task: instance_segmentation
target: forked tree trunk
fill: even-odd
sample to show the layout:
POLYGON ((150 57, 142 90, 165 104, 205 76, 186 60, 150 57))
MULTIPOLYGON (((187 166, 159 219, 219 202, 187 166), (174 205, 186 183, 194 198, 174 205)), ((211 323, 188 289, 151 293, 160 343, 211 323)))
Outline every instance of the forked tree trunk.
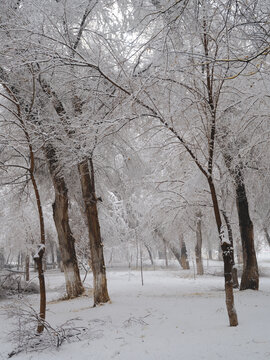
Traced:
POLYGON ((211 194, 215 217, 218 231, 220 240, 223 257, 224 267, 225 288, 226 304, 230 325, 231 326, 237 326, 238 324, 237 314, 234 305, 233 285, 232 272, 233 263, 232 254, 232 247, 230 242, 223 241, 222 233, 221 231, 222 223, 219 209, 215 187, 212 180, 212 177, 208 177, 208 182, 211 194))
POLYGON ((241 280, 240 289, 241 290, 249 289, 258 290, 259 286, 259 276, 258 267, 255 248, 254 243, 254 235, 253 224, 250 218, 248 202, 246 194, 245 185, 242 176, 240 168, 238 168, 237 173, 235 177, 236 187, 236 199, 239 222, 240 232, 242 244, 243 252, 243 271, 241 280))
POLYGON ((190 269, 189 263, 187 255, 187 251, 185 242, 182 238, 180 241, 181 249, 181 264, 184 270, 186 270, 190 269))
POLYGON ((76 297, 82 294, 84 290, 80 277, 75 248, 75 240, 72 234, 69 224, 68 201, 68 190, 63 176, 59 173, 59 169, 57 169, 58 162, 56 156, 55 150, 51 144, 47 144, 45 149, 49 165, 49 169, 52 177, 55 193, 55 200, 53 204, 53 217, 58 235, 59 245, 65 278, 67 295, 70 298, 76 297))
POLYGON ((255 248, 254 243, 254 235, 253 224, 250 218, 249 209, 244 180, 242 173, 242 165, 241 163, 232 169, 231 167, 232 159, 230 155, 226 154, 225 153, 224 157, 226 165, 229 170, 231 175, 235 181, 236 199, 237 208, 239 223, 240 232, 243 254, 243 271, 241 280, 240 289, 241 290, 249 289, 258 290, 259 286, 259 276, 258 267, 255 248))
POLYGON ((199 275, 203 275, 204 272, 202 258, 202 238, 201 223, 201 219, 202 215, 200 211, 196 213, 196 239, 195 254, 196 260, 197 274, 199 275))
POLYGON ((110 301, 107 288, 106 270, 105 265, 103 251, 103 245, 101 240, 100 229, 97 206, 97 200, 95 192, 94 171, 92 159, 89 159, 90 167, 89 170, 88 160, 86 159, 78 165, 80 177, 81 186, 88 226, 89 237, 91 257, 91 265, 93 273, 94 287, 94 306, 110 301))

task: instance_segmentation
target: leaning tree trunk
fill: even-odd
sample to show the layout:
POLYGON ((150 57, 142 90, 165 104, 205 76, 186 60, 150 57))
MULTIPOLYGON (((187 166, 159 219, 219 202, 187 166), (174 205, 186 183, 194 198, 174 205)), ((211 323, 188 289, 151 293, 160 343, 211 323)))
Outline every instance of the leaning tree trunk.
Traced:
POLYGON ((69 224, 68 201, 68 190, 63 176, 58 173, 59 169, 57 169, 58 162, 56 158, 55 150, 51 144, 47 144, 46 149, 46 155, 48 160, 50 172, 52 177, 55 193, 55 200, 53 204, 53 216, 58 236, 60 253, 65 277, 67 296, 70 298, 76 297, 82 294, 84 290, 80 277, 75 248, 75 240, 72 234, 69 224))
POLYGON ((179 249, 175 246, 174 245, 167 241, 168 242, 166 242, 169 248, 176 259, 182 268, 181 256, 181 252, 180 249, 179 249))
POLYGON ((79 164, 78 168, 80 176, 81 186, 88 226, 91 257, 91 265, 93 273, 94 287, 94 306, 110 301, 107 288, 106 271, 103 252, 103 246, 100 233, 100 229, 97 206, 97 200, 95 192, 94 171, 92 159, 90 157, 89 161, 90 165, 90 170, 87 158, 79 164))
POLYGON ((154 262, 152 252, 150 246, 145 243, 144 244, 144 245, 147 250, 151 264, 152 265, 154 265, 154 262))
POLYGON ((200 211, 196 213, 196 240, 197 240, 195 248, 195 253, 197 270, 197 274, 199 275, 203 275, 204 272, 202 258, 202 240, 201 223, 201 219, 202 215, 200 211))
POLYGON ((258 290, 259 286, 259 276, 258 267, 255 248, 254 243, 254 235, 253 224, 250 218, 249 209, 245 186, 240 168, 238 167, 235 173, 236 197, 237 208, 239 221, 240 232, 243 251, 243 271, 241 280, 240 289, 241 290, 249 289, 258 290))

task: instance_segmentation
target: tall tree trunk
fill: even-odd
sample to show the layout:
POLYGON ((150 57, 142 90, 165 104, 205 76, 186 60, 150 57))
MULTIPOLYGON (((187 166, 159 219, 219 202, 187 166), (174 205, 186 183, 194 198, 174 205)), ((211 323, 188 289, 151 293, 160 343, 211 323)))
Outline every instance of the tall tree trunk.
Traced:
POLYGON ((79 164, 78 167, 80 178, 82 193, 85 207, 85 211, 88 222, 88 228, 90 245, 91 259, 91 265, 93 273, 94 287, 94 306, 99 304, 108 302, 110 300, 107 288, 106 271, 103 252, 103 245, 101 240, 100 229, 97 206, 97 200, 95 192, 95 186, 94 169, 91 157, 89 160, 90 166, 89 170, 88 160, 86 159, 79 164))
POLYGON ((189 263, 187 255, 187 251, 185 242, 183 238, 180 240, 181 250, 181 262, 183 269, 187 270, 190 269, 189 263))
POLYGON ((233 281, 233 287, 235 288, 239 288, 239 284, 238 280, 237 269, 235 266, 234 252, 234 248, 233 235, 231 225, 228 217, 225 210, 222 210, 222 212, 227 228, 229 240, 232 246, 232 253, 233 267, 232 271, 233 281))
POLYGON ((232 160, 231 156, 225 153, 224 157, 226 165, 229 171, 235 182, 236 197, 236 201, 239 223, 240 232, 243 254, 243 271, 241 280, 240 289, 241 290, 249 289, 258 290, 259 286, 259 276, 258 267, 255 248, 254 243, 254 235, 253 224, 250 218, 249 209, 245 186, 242 170, 243 166, 241 162, 235 168, 231 168, 232 160))
POLYGON ((229 241, 228 242, 224 241, 222 234, 222 223, 219 209, 215 187, 213 182, 212 177, 208 177, 208 182, 210 190, 214 211, 216 222, 220 240, 223 256, 225 285, 226 305, 229 318, 230 326, 237 326, 238 324, 237 314, 234 305, 233 285, 232 274, 233 261, 232 256, 232 247, 229 241))
POLYGON ((254 243, 254 235, 253 224, 250 218, 249 209, 245 186, 243 179, 242 173, 240 167, 237 167, 235 174, 236 196, 236 200, 239 222, 240 232, 243 251, 243 271, 241 280, 240 289, 241 290, 249 289, 258 290, 259 286, 259 276, 258 267, 255 248, 254 243))
POLYGON ((196 240, 195 253, 197 270, 197 274, 199 275, 203 275, 204 273, 202 258, 202 239, 201 222, 202 214, 199 210, 196 214, 196 240))
POLYGON ((69 224, 68 201, 68 190, 63 176, 59 174, 58 163, 55 150, 51 144, 47 144, 45 150, 54 187, 55 193, 55 200, 53 204, 53 217, 58 235, 59 245, 65 278, 67 295, 70 298, 76 297, 82 294, 84 290, 80 277, 75 248, 75 240, 72 234, 69 224))
POLYGON ((42 333, 44 329, 44 322, 46 315, 46 295, 45 280, 43 266, 43 257, 45 253, 45 230, 43 212, 40 196, 37 184, 35 179, 34 172, 34 156, 31 145, 29 145, 30 150, 31 164, 30 172, 31 180, 34 189, 35 195, 38 211, 39 216, 40 232, 40 243, 38 246, 38 251, 34 256, 34 260, 37 266, 39 282, 40 292, 40 307, 39 318, 42 320, 38 322, 37 331, 38 333, 42 333))

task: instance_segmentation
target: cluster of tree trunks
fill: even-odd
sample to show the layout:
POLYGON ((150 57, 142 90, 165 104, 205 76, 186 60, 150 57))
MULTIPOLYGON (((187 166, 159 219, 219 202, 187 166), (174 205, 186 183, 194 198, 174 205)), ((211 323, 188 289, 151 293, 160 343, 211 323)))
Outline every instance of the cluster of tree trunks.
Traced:
POLYGON ((68 200, 68 190, 57 159, 56 151, 52 144, 46 143, 45 152, 48 162, 50 172, 52 179, 55 192, 55 199, 53 205, 53 216, 58 236, 62 264, 65 276, 67 296, 71 298, 76 297, 82 294, 84 290, 80 277, 75 248, 75 240, 72 234, 69 223, 68 200))

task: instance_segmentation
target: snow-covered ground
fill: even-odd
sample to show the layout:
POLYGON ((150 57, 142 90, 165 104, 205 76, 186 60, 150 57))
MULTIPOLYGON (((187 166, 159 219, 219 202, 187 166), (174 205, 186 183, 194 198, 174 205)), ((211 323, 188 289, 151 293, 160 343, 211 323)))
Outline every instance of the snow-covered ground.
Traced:
MULTIPOLYGON (((111 303, 92 309, 92 300, 90 295, 71 300, 65 301, 52 301, 60 298, 63 291, 64 275, 56 271, 46 271, 46 281, 48 292, 47 321, 54 326, 58 326, 70 319, 74 319, 74 325, 87 328, 85 334, 76 342, 66 342, 59 348, 48 348, 41 352, 20 353, 13 358, 18 359, 33 359, 48 360, 53 359, 104 360, 108 359, 135 360, 151 359, 155 360, 184 359, 192 360, 205 359, 211 360, 218 359, 250 359, 255 360, 270 359, 270 255, 266 255, 260 262, 262 274, 259 291, 235 291, 235 303, 239 320, 239 327, 229 328, 224 298, 223 278, 217 275, 221 269, 221 263, 215 262, 205 263, 205 271, 216 275, 206 275, 194 278, 193 270, 185 271, 175 268, 144 271, 144 286, 141 285, 140 272, 135 270, 121 269, 108 269, 108 284, 111 303)), ((8 354, 16 346, 11 342, 14 319, 7 319, 5 313, 6 307, 11 300, 0 301, 1 312, 0 323, 0 359, 6 359, 8 354)), ((38 310, 38 295, 31 295, 26 298, 38 310)), ((85 284, 91 285, 91 275, 89 275, 85 284)))

